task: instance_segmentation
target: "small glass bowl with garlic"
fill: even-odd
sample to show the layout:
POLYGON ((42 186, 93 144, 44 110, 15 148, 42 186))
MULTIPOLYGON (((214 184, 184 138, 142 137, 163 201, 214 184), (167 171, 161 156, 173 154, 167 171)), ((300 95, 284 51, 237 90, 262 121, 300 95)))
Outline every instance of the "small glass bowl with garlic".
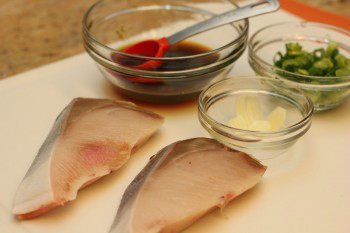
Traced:
POLYGON ((307 132, 311 125, 311 119, 313 112, 313 105, 311 100, 300 90, 286 85, 283 81, 266 77, 252 76, 247 77, 232 77, 213 84, 205 89, 201 94, 199 98, 199 120, 212 137, 229 147, 235 149, 245 152, 261 160, 270 159, 284 152, 288 149, 302 136, 307 132))

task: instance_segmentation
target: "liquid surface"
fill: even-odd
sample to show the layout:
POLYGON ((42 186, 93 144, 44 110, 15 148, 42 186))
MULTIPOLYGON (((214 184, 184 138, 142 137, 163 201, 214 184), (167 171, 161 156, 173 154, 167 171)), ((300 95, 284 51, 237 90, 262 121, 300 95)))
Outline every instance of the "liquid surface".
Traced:
POLYGON ((206 46, 195 42, 189 41, 183 41, 171 46, 170 49, 166 52, 165 53, 165 57, 172 57, 189 56, 204 53, 211 51, 211 49, 210 48, 206 46))
MULTIPOLYGON (((178 59, 170 61, 163 61, 159 67, 153 68, 148 68, 149 70, 160 71, 172 71, 189 69, 204 66, 212 63, 218 60, 219 56, 215 53, 194 58, 192 57, 190 58, 178 59)), ((212 49, 204 45, 195 42, 189 41, 183 41, 171 46, 169 50, 165 52, 164 57, 183 57, 196 55, 206 53, 211 51, 212 49)), ((147 60, 142 59, 128 58, 130 57, 123 56, 113 60, 122 65, 127 66, 134 66, 139 65, 145 62, 147 60)), ((126 46, 118 49, 121 51, 132 45, 126 45, 126 46)))

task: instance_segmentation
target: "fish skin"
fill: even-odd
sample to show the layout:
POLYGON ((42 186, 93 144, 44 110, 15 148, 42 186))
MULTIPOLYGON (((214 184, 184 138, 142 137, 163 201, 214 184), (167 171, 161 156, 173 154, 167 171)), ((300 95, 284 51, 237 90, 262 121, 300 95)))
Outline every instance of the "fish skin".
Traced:
POLYGON ((76 198, 78 190, 100 178, 118 169, 126 163, 132 153, 136 151, 160 127, 164 120, 160 115, 143 109, 129 102, 117 101, 102 99, 75 98, 58 116, 49 134, 40 148, 38 153, 18 188, 15 198, 12 212, 20 219, 30 219, 45 213, 52 209, 76 198), (104 118, 99 117, 102 113, 104 118))
POLYGON ((195 138, 181 141, 168 145, 151 158, 148 164, 135 178, 125 191, 120 204, 117 214, 111 227, 109 233, 175 233, 180 232, 207 213, 217 208, 224 208, 232 199, 256 185, 267 168, 247 154, 227 148, 213 139, 205 138, 195 138), (177 189, 181 195, 173 196, 176 191, 171 189, 177 189), (219 174, 220 170, 224 170, 225 175, 219 174), (222 178, 215 180, 215 176, 222 178))

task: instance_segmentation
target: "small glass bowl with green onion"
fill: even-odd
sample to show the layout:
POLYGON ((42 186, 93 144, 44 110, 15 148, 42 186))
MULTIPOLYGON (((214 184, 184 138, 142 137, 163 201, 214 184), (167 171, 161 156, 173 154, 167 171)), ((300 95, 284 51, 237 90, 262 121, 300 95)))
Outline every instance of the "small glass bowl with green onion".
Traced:
POLYGON ((254 33, 250 40, 248 45, 249 51, 249 63, 256 73, 262 76, 267 76, 279 79, 284 81, 290 86, 296 86, 304 91, 305 94, 313 101, 316 112, 322 111, 334 108, 340 105, 350 94, 350 31, 337 27, 325 24, 308 22, 289 22, 270 25, 261 29, 254 33))

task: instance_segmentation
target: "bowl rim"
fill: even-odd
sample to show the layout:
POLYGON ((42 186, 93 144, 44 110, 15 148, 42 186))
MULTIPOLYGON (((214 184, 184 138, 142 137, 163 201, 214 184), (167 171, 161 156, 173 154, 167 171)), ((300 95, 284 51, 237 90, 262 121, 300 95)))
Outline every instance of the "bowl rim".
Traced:
MULTIPOLYGON (((241 33, 231 42, 220 47, 207 52, 188 56, 170 57, 154 57, 138 55, 126 53, 112 48, 108 46, 96 39, 90 31, 88 27, 88 17, 98 5, 102 3, 107 0, 99 0, 89 7, 89 9, 85 13, 82 20, 82 25, 83 37, 87 37, 87 44, 91 40, 99 46, 105 49, 110 51, 111 53, 130 57, 140 59, 147 59, 163 61, 169 61, 183 59, 187 59, 210 55, 216 53, 229 47, 240 42, 248 33, 249 27, 249 19, 243 19, 235 22, 243 22, 244 26, 241 33)), ((142 7, 131 8, 137 10, 142 10, 165 9, 169 9, 169 5, 158 5, 158 8, 151 8, 147 9, 142 7)), ((199 12, 215 15, 213 12, 202 10, 198 11, 197 8, 190 7, 186 7, 186 8, 194 10, 196 9, 198 13, 199 12)), ((226 1, 238 9, 239 7, 237 4, 231 1, 226 1)), ((131 12, 128 10, 124 10, 123 14, 131 12)))
MULTIPOLYGON (((273 65, 266 61, 256 54, 254 50, 254 39, 263 31, 275 27, 285 25, 297 25, 305 27, 310 26, 320 27, 340 32, 348 36, 350 41, 350 30, 349 30, 332 25, 328 24, 315 22, 305 21, 288 21, 271 24, 261 28, 252 35, 248 41, 248 46, 249 56, 266 66, 280 72, 282 72, 288 75, 300 77, 306 80, 329 80, 329 78, 340 80, 338 79, 345 79, 345 82, 350 80, 350 75, 332 76, 315 76, 299 74, 282 69, 273 65)), ((286 79, 293 82, 299 83, 301 82, 291 80, 282 76, 278 76, 281 78, 286 79)), ((350 45, 344 44, 342 45, 346 47, 346 49, 350 51, 350 45)), ((320 85, 319 83, 315 85, 320 85)), ((328 85, 333 85, 332 83, 328 85)))
POLYGON ((198 99, 198 110, 199 114, 201 114, 210 121, 210 125, 217 125, 223 128, 227 133, 227 130, 238 132, 244 134, 250 135, 249 134, 259 135, 279 136, 287 133, 293 132, 297 130, 306 124, 310 121, 314 111, 314 106, 312 101, 309 97, 304 94, 300 88, 294 87, 293 88, 298 90, 299 94, 303 96, 308 104, 309 110, 302 119, 294 124, 287 127, 281 128, 280 130, 272 131, 258 131, 246 130, 232 127, 218 121, 212 117, 208 113, 207 115, 207 110, 203 102, 204 97, 208 91, 216 86, 229 81, 236 79, 253 78, 256 80, 264 80, 271 81, 275 82, 280 81, 270 77, 264 76, 255 76, 252 75, 248 76, 231 76, 210 85, 201 92, 198 99))

